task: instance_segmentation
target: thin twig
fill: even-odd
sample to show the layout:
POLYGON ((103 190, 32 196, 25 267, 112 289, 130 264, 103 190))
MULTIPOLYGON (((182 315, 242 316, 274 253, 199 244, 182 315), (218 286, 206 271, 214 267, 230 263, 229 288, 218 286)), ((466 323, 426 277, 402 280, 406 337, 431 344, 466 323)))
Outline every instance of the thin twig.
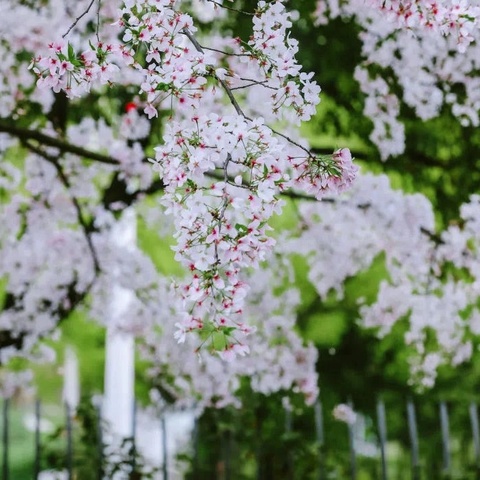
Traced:
POLYGON ((226 56, 248 57, 251 57, 251 55, 247 53, 238 53, 228 52, 218 49, 214 49, 216 48, 202 46, 203 51, 204 50, 207 50, 215 52, 222 54, 226 56))
POLYGON ((249 78, 239 77, 239 81, 240 80, 247 82, 251 82, 251 84, 254 84, 263 86, 272 90, 277 90, 276 88, 270 85, 268 85, 268 80, 265 80, 261 81, 249 78))
POLYGON ((278 131, 271 127, 269 127, 270 129, 273 133, 282 137, 290 143, 295 146, 296 146, 304 151, 308 154, 309 158, 316 158, 316 155, 313 154, 312 151, 307 148, 303 146, 286 135, 278 131))
MULTIPOLYGON (((222 219, 224 218, 225 212, 229 204, 228 197, 225 197, 218 216, 217 226, 219 235, 221 234, 222 226, 222 219)), ((232 158, 230 153, 227 153, 226 159, 224 163, 223 170, 224 171, 223 178, 225 184, 229 183, 228 166, 232 158)), ((218 244, 216 241, 214 247, 216 263, 219 264, 220 262, 218 254, 218 244)))
POLYGON ((425 235, 436 244, 441 245, 445 243, 445 242, 441 237, 439 234, 436 234, 424 227, 420 227, 420 229, 421 233, 425 235))
POLYGON ((252 81, 254 82, 250 83, 235 87, 229 87, 231 91, 239 90, 253 86, 261 86, 268 89, 275 90, 277 90, 275 88, 269 85, 265 84, 265 82, 252 81))
POLYGON ((96 30, 95 35, 96 33, 97 42, 100 43, 99 32, 100 18, 101 0, 98 0, 98 5, 96 15, 97 19, 96 30))
POLYGON ((211 3, 221 8, 239 13, 250 16, 255 16, 255 13, 251 12, 244 11, 239 9, 236 9, 232 7, 229 7, 215 0, 207 0, 211 3))
MULTIPOLYGON (((247 117, 243 111, 238 103, 229 87, 225 81, 217 77, 217 79, 223 88, 230 100, 238 115, 239 115, 251 121, 251 119, 247 117)), ((205 53, 203 48, 194 36, 189 30, 185 28, 182 31, 192 43, 198 52, 205 53)))
POLYGON ((66 33, 62 35, 62 38, 65 38, 76 25, 77 25, 81 18, 83 18, 89 11, 93 4, 94 4, 95 0, 91 0, 91 1, 86 10, 78 17, 75 20, 69 28, 66 33))
POLYGON ((231 92, 232 91, 239 90, 247 88, 258 85, 258 83, 254 82, 256 83, 252 83, 239 86, 235 87, 230 87, 231 92))

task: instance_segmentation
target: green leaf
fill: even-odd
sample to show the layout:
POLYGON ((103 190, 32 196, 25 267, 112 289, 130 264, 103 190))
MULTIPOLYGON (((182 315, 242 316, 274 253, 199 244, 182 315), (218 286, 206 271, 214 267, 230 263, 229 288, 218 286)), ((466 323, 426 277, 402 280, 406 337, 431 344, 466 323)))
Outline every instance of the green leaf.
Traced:
POLYGON ((171 86, 170 84, 166 83, 159 83, 156 88, 157 91, 162 91, 166 92, 170 90, 171 86))
POLYGON ((238 223, 236 223, 235 226, 235 228, 238 232, 240 236, 246 235, 246 234, 248 231, 248 227, 242 224, 238 223))
POLYGON ((224 326, 226 327, 219 327, 219 331, 220 331, 226 336, 232 335, 231 334, 237 329, 234 327, 228 327, 224 326))
POLYGON ((76 59, 76 55, 73 47, 72 44, 68 43, 68 60, 73 63, 76 59))
POLYGON ((227 345, 226 337, 224 333, 222 332, 214 332, 212 335, 212 346, 215 351, 221 351, 225 349, 227 345))

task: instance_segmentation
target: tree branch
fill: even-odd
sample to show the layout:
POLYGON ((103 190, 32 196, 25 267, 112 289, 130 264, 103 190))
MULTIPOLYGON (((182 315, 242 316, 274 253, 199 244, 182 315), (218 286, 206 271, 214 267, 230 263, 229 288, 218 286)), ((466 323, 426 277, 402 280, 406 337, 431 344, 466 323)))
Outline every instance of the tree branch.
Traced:
POLYGON ((420 229, 421 233, 428 237, 429 239, 437 245, 441 245, 445 243, 444 241, 439 234, 432 232, 424 227, 420 227, 420 229))
POLYGON ((255 16, 255 13, 245 11, 231 7, 229 7, 215 0, 207 0, 211 3, 218 7, 231 11, 238 13, 239 13, 250 16, 255 16))
POLYGON ((107 210, 112 210, 111 205, 121 201, 126 206, 132 205, 139 197, 154 194, 164 189, 165 186, 163 182, 160 178, 155 179, 147 188, 130 192, 128 190, 127 185, 123 178, 122 179, 118 171, 116 172, 111 181, 109 186, 104 190, 101 203, 107 210))
MULTIPOLYGON (((27 129, 4 124, 0 120, 0 132, 7 133, 18 138, 24 142, 28 142, 27 148, 42 155, 48 155, 32 145, 28 140, 34 140, 46 146, 58 148, 61 152, 70 153, 92 160, 111 165, 120 165, 119 161, 109 156, 97 153, 69 143, 34 130, 27 129)), ((144 190, 140 190, 131 194, 124 198, 119 193, 109 192, 105 199, 105 206, 117 201, 124 201, 130 205, 139 195, 156 193, 164 188, 164 183, 160 180, 152 183, 152 185, 144 190)), ((288 190, 281 192, 281 195, 289 198, 302 199, 312 201, 317 201, 314 197, 288 190)), ((205 174, 212 178, 223 179, 223 175, 220 176, 212 172, 205 174)))
MULTIPOLYGON (((247 117, 243 111, 238 103, 229 87, 225 81, 217 77, 216 77, 219 82, 228 96, 230 101, 234 107, 238 115, 242 116, 246 119, 251 121, 251 119, 247 117)), ((182 31, 192 43, 197 51, 203 54, 204 52, 203 48, 194 36, 189 30, 185 28, 182 31)))
MULTIPOLYGON (((120 162, 110 156, 91 151, 37 131, 5 124, 0 119, 0 132, 7 133, 18 138, 22 141, 34 140, 46 146, 58 148, 61 152, 74 154, 84 158, 106 164, 119 166, 120 162)), ((110 189, 105 192, 104 204, 108 209, 108 205, 117 201, 122 201, 129 205, 139 196, 143 194, 152 194, 164 189, 165 186, 161 179, 153 182, 151 186, 144 190, 140 190, 133 193, 114 191, 118 185, 112 185, 110 189)), ((290 190, 280 192, 281 196, 300 200, 317 201, 315 197, 290 190)), ((309 151, 279 132, 272 130, 273 132, 282 136, 289 141, 303 149, 311 155, 316 150, 309 151)), ((207 172, 206 175, 212 178, 223 180, 223 175, 218 175, 213 172, 207 172)), ((34 151, 33 145, 29 143, 28 148, 34 151)), ((229 87, 225 85, 226 91, 229 91, 229 87)), ((321 201, 331 201, 326 198, 321 201)), ((244 116, 242 111, 240 115, 244 116)))
POLYGON ((226 56, 245 57, 250 57, 250 54, 246 53, 242 54, 243 53, 236 53, 228 52, 210 47, 201 46, 203 50, 213 51, 221 54, 226 56))
POLYGON ((38 131, 7 124, 0 120, 0 132, 7 133, 23 141, 34 140, 46 146, 57 148, 63 153, 70 153, 92 160, 111 165, 119 165, 119 161, 107 155, 102 154, 74 145, 62 140, 42 133, 38 131))
MULTIPOLYGON (((222 86, 235 110, 236 110, 237 114, 249 121, 252 121, 243 111, 237 101, 232 91, 226 82, 220 78, 216 77, 220 84, 222 86)), ((309 158, 316 158, 312 151, 295 141, 288 136, 278 131, 271 127, 269 127, 272 132, 277 135, 283 138, 293 145, 302 150, 307 154, 309 158)), ((198 52, 205 53, 203 48, 193 34, 186 28, 182 30, 182 31, 192 43, 198 52)))
MULTIPOLYGON (((74 281, 66 287, 66 294, 65 298, 68 299, 67 304, 59 304, 54 311, 48 313, 56 318, 55 328, 86 298, 93 284, 89 284, 85 290, 80 292, 77 291, 77 283, 74 281)), ((4 348, 12 346, 18 350, 22 350, 24 343, 24 338, 28 335, 29 331, 23 331, 15 333, 10 330, 0 330, 0 352, 4 348)), ((23 298, 15 297, 12 293, 7 293, 3 310, 15 310, 17 302, 23 298)), ((43 309, 48 310, 51 305, 46 303, 43 309)), ((43 333, 39 338, 41 338, 51 331, 43 333)), ((35 318, 31 318, 31 322, 35 322, 35 318)), ((1 354, 0 356, 0 366, 1 364, 1 354)))
POLYGON ((68 29, 65 34, 62 35, 62 38, 65 38, 70 32, 78 23, 89 11, 92 6, 95 2, 95 0, 91 0, 91 1, 87 8, 81 15, 77 17, 70 27, 68 29))
POLYGON ((25 146, 35 153, 43 158, 54 166, 57 171, 59 179, 65 187, 68 193, 76 211, 79 224, 80 224, 84 232, 85 238, 92 256, 96 276, 101 270, 97 254, 92 241, 89 231, 89 227, 85 221, 81 207, 77 198, 72 194, 70 182, 57 158, 52 157, 45 152, 26 141, 25 146))

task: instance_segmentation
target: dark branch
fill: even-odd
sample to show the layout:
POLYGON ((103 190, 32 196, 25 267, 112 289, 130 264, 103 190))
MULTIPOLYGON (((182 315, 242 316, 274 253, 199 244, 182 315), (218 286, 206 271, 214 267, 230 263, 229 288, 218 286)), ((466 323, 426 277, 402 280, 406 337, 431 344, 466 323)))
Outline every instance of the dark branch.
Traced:
POLYGON ((138 199, 146 195, 151 195, 163 190, 165 186, 162 180, 158 178, 152 182, 148 188, 139 190, 132 192, 128 191, 127 185, 123 178, 122 179, 118 171, 113 177, 108 187, 104 191, 102 201, 103 206, 108 210, 112 210, 112 205, 119 202, 123 203, 126 207, 131 205, 138 199))
POLYGON ((239 13, 250 16, 254 16, 256 14, 254 13, 245 11, 231 7, 230 7, 219 2, 215 0, 207 0, 211 3, 218 7, 231 11, 238 13, 239 13))
POLYGON ((202 46, 202 49, 205 50, 213 51, 224 55, 227 56, 246 57, 250 57, 251 55, 247 53, 238 53, 228 52, 210 47, 208 47, 202 46))
MULTIPOLYGON (((86 298, 93 284, 88 285, 84 291, 77 291, 77 283, 74 281, 66 287, 66 293, 65 298, 68 302, 62 302, 57 305, 55 311, 50 312, 52 305, 47 301, 44 302, 44 311, 48 311, 49 315, 53 316, 56 320, 55 328, 86 298)), ((0 351, 4 348, 13 347, 20 351, 23 347, 25 338, 29 333, 28 331, 12 332, 12 330, 0 330, 0 351)), ((3 308, 4 311, 11 310, 18 310, 17 305, 22 302, 22 297, 15 297, 12 293, 7 293, 3 308)), ((28 318, 34 323, 36 318, 28 318)), ((40 336, 41 338, 47 335, 50 331, 40 336)), ((41 311, 37 313, 43 313, 41 311)))
POLYGON ((420 231, 425 235, 432 241, 437 245, 440 245, 445 243, 444 241, 439 234, 432 232, 424 227, 420 227, 420 231))
MULTIPOLYGON (((243 117, 248 120, 252 120, 245 115, 229 87, 225 81, 217 77, 217 79, 223 88, 229 98, 230 101, 234 107, 238 115, 243 117)), ((205 53, 204 52, 203 48, 194 36, 188 29, 183 29, 182 31, 192 43, 197 51, 201 53, 205 53)))
POLYGON ((0 132, 7 133, 23 141, 33 140, 38 142, 43 145, 58 148, 63 153, 71 153, 87 159, 93 160, 102 163, 113 165, 119 165, 119 161, 107 155, 102 154, 74 145, 62 140, 42 133, 38 131, 7 124, 0 120, 0 132))
POLYGON ((83 216, 83 213, 78 199, 72 194, 70 182, 57 158, 50 156, 45 152, 25 141, 25 146, 54 166, 57 171, 58 177, 65 187, 76 211, 78 221, 82 228, 91 254, 96 275, 98 275, 101 271, 98 257, 91 238, 90 232, 90 228, 87 224, 83 216))
POLYGON ((95 2, 95 0, 91 0, 91 1, 86 10, 79 16, 78 16, 66 32, 66 33, 62 35, 62 38, 65 38, 70 32, 78 23, 89 11, 95 2))

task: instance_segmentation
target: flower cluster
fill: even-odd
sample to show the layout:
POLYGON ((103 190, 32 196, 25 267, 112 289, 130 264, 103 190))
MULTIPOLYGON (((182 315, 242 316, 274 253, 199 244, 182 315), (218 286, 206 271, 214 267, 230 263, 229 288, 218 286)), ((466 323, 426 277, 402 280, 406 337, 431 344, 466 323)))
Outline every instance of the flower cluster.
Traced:
MULTIPOLYGON (((186 288, 191 300, 207 308, 216 308, 209 303, 219 293, 226 317, 241 309, 238 301, 245 295, 245 286, 238 280, 239 269, 258 264, 263 258, 274 242, 266 236, 266 221, 280 206, 274 196, 282 179, 279 166, 280 147, 267 127, 260 123, 252 125, 240 117, 220 117, 210 115, 194 119, 195 129, 188 130, 182 124, 172 124, 165 136, 166 144, 156 149, 156 168, 167 185, 165 201, 175 218, 177 233, 177 258, 195 274, 193 283, 186 288), (204 173, 221 172, 219 180, 212 183, 204 173)), ((231 328, 231 322, 223 317, 220 323, 231 328)))
POLYGON ((207 55, 194 47, 186 35, 196 32, 192 18, 187 14, 183 13, 175 8, 179 1, 167 1, 158 2, 126 2, 119 25, 124 28, 123 40, 125 44, 124 51, 130 53, 132 65, 139 70, 142 76, 141 91, 146 95, 147 103, 145 111, 150 118, 159 114, 157 110, 163 101, 169 99, 184 108, 198 107, 201 99, 203 86, 207 81, 207 77, 214 74, 213 66, 207 55), (146 65, 133 61, 137 50, 143 47, 147 49, 145 57, 146 65))
POLYGON ((240 278, 240 273, 247 267, 257 267, 274 245, 274 239, 267 236, 268 222, 272 215, 279 212, 282 204, 277 198, 277 194, 288 187, 301 187, 319 198, 326 193, 342 191, 350 184, 356 173, 348 149, 343 149, 324 159, 309 158, 301 161, 288 155, 286 145, 278 141, 270 129, 260 121, 253 122, 238 116, 221 116, 211 115, 192 117, 191 128, 187 122, 170 124, 164 137, 166 144, 156 148, 155 166, 166 185, 164 201, 170 213, 174 215, 176 230, 176 258, 192 272, 192 279, 179 288, 185 302, 185 315, 179 324, 178 341, 183 342, 187 331, 198 330, 210 340, 217 334, 221 334, 224 355, 231 358, 235 353, 244 354, 247 350, 232 338, 233 332, 245 334, 251 330, 241 324, 244 300, 248 287, 240 278), (290 176, 289 164, 295 167, 290 176))
POLYGON ((355 424, 357 415, 354 411, 349 405, 345 404, 339 404, 335 406, 335 407, 332 413, 335 419, 339 421, 343 422, 349 425, 355 424))
POLYGON ((385 2, 374 0, 367 2, 352 0, 341 3, 323 0, 317 3, 316 18, 318 24, 323 24, 336 17, 353 18, 360 28, 359 40, 361 41, 363 62, 355 68, 355 77, 366 97, 364 114, 373 121, 373 130, 369 138, 378 148, 382 159, 401 154, 405 148, 405 136, 400 107, 402 101, 412 109, 420 119, 427 120, 438 116, 446 105, 463 126, 478 126, 480 122, 478 111, 480 96, 478 86, 477 70, 480 47, 480 29, 478 25, 480 6, 478 2, 453 1, 414 1, 410 2, 392 1, 385 2))
POLYGON ((117 50, 113 45, 99 43, 95 46, 90 44, 91 48, 77 55, 72 44, 62 41, 49 44, 49 55, 35 57, 31 63, 31 67, 38 77, 37 86, 41 89, 51 89, 55 92, 62 90, 70 97, 77 97, 89 91, 93 84, 105 85, 113 80, 119 69, 117 65, 108 61, 108 57, 117 50))
POLYGON ((299 121, 309 120, 316 111, 316 106, 319 102, 320 87, 312 79, 313 73, 307 74, 301 71, 301 66, 297 61, 295 57, 298 51, 298 41, 288 36, 288 30, 292 25, 290 20, 291 14, 287 12, 282 1, 267 2, 259 1, 257 7, 256 14, 253 19, 253 34, 248 43, 240 50, 245 54, 251 55, 248 61, 255 60, 263 73, 269 87, 275 89, 271 95, 272 109, 276 113, 283 107, 293 108, 299 121))
POLYGON ((344 148, 334 152, 332 156, 327 156, 289 157, 289 160, 293 168, 293 175, 292 186, 300 189, 320 200, 324 196, 333 193, 341 193, 350 187, 356 177, 359 168, 353 164, 350 149, 344 148))
POLYGON ((269 217, 280 211, 281 205, 276 196, 280 191, 292 187, 306 189, 319 197, 327 191, 339 191, 348 186, 356 174, 346 149, 329 157, 315 158, 307 149, 277 138, 260 117, 252 120, 243 111, 231 92, 245 81, 246 72, 253 66, 254 86, 271 89, 270 105, 277 118, 285 117, 281 111, 288 110, 294 112, 295 120, 309 118, 318 102, 319 89, 296 61, 297 43, 288 36, 289 19, 282 2, 260 2, 253 18, 253 35, 249 43, 232 42, 233 54, 214 54, 202 47, 194 35, 196 31, 191 18, 177 9, 178 2, 130 2, 123 11, 121 25, 125 27, 124 40, 133 53, 141 44, 147 49, 146 66, 133 65, 143 72, 144 78, 141 88, 147 98, 146 113, 152 118, 160 106, 173 107, 176 119, 167 126, 163 145, 156 148, 155 168, 166 185, 164 203, 175 219, 176 233, 176 257, 191 273, 191 278, 177 288, 184 301, 184 314, 178 324, 177 339, 183 343, 187 332, 196 331, 227 359, 248 350, 233 334, 248 334, 249 328, 241 326, 244 300, 248 287, 239 277, 245 268, 258 266, 275 242, 267 234, 269 217), (218 87, 222 88, 236 113, 232 114, 213 113, 224 107, 224 98, 218 96, 218 87), (202 113, 201 106, 210 106, 211 114, 202 113), (228 70, 220 67, 222 61, 231 62, 228 70))
MULTIPOLYGON (((40 91, 64 91, 68 97, 80 97, 89 93, 95 85, 124 85, 135 102, 115 122, 89 119, 66 127, 66 135, 74 144, 106 152, 111 157, 97 170, 62 161, 57 166, 68 178, 64 183, 72 192, 70 211, 85 209, 85 217, 96 215, 95 221, 76 232, 89 250, 107 251, 105 234, 114 222, 113 212, 127 206, 121 201, 110 200, 119 184, 126 186, 125 198, 131 202, 130 192, 150 189, 154 181, 145 171, 144 153, 140 141, 149 131, 146 118, 138 114, 137 105, 151 119, 164 110, 171 115, 163 133, 163 143, 155 149, 154 169, 159 172, 164 193, 162 204, 174 218, 177 260, 185 266, 189 276, 177 284, 176 292, 181 300, 181 308, 176 308, 177 340, 184 342, 188 331, 198 331, 203 343, 226 360, 248 353, 249 347, 242 337, 254 331, 245 320, 245 298, 249 289, 245 272, 260 265, 274 247, 275 240, 268 235, 270 217, 281 210, 280 193, 288 189, 301 189, 317 197, 346 190, 357 173, 348 148, 319 157, 312 154, 304 141, 298 138, 296 125, 312 116, 319 101, 320 88, 312 79, 314 74, 303 72, 296 58, 299 43, 290 36, 291 17, 282 1, 259 1, 252 17, 252 36, 246 41, 227 37, 211 46, 198 32, 191 16, 182 10, 185 5, 176 0, 126 0, 114 21, 118 41, 100 42, 103 25, 97 25, 96 42, 85 49, 88 33, 67 41, 50 43, 47 54, 37 54, 31 65, 40 91), (97 185, 103 185, 113 172, 112 184, 103 198, 98 197, 97 185), (289 127, 289 136, 279 134, 267 125, 266 121, 289 127), (248 94, 250 90, 269 92, 264 104, 248 94), (108 209, 104 209, 84 200, 89 195, 108 209), (95 230, 94 240, 89 237, 88 229, 95 230)), ((94 260, 95 271, 121 260, 94 260)), ((113 4, 107 2, 101 7, 110 9, 113 4)), ((304 390, 312 383, 306 380, 304 390)))
POLYGON ((386 176, 361 175, 351 190, 333 202, 301 205, 303 230, 300 236, 293 236, 277 247, 286 254, 302 251, 306 254, 310 265, 309 278, 323 299, 333 290, 342 296, 345 280, 368 268, 380 254, 384 255, 388 278, 381 281, 375 300, 368 304, 362 302, 359 310, 361 325, 375 329, 380 339, 390 334, 399 321, 407 324, 404 338, 405 345, 411 350, 410 363, 411 379, 418 385, 433 387, 439 366, 446 363, 457 365, 470 358, 473 352, 472 336, 480 333, 479 313, 476 306, 480 297, 479 229, 480 196, 475 196, 461 208, 462 226, 452 225, 440 234, 441 242, 435 241, 435 222, 431 203, 422 195, 406 195, 391 188, 386 176), (355 231, 355 242, 351 241, 351 231, 355 231), (432 337, 436 343, 432 349, 432 337))
POLYGON ((409 29, 422 28, 426 30, 437 31, 444 35, 450 35, 456 38, 459 52, 464 53, 467 47, 474 39, 472 33, 478 26, 478 21, 480 17, 480 10, 479 6, 463 0, 443 0, 431 1, 419 0, 411 1, 391 0, 387 2, 375 0, 370 0, 369 4, 379 10, 386 13, 388 18, 395 22, 399 28, 405 27, 409 29))
POLYGON ((227 405, 242 406, 236 393, 242 382, 248 381, 254 391, 267 395, 280 390, 303 396, 308 404, 313 403, 318 394, 318 380, 315 368, 318 353, 312 345, 305 345, 295 329, 296 311, 300 302, 299 292, 291 287, 285 288, 290 271, 282 256, 269 254, 267 266, 248 272, 245 280, 256 287, 245 300, 243 319, 257 330, 249 339, 249 355, 236 362, 223 360, 232 355, 231 350, 223 351, 221 356, 193 352, 198 339, 187 335, 185 342, 190 348, 179 348, 170 340, 177 329, 173 314, 179 307, 164 278, 156 280, 158 287, 150 297, 151 309, 140 324, 140 351, 142 356, 151 366, 147 374, 172 398, 176 405, 201 408, 208 407, 222 408, 227 405))

